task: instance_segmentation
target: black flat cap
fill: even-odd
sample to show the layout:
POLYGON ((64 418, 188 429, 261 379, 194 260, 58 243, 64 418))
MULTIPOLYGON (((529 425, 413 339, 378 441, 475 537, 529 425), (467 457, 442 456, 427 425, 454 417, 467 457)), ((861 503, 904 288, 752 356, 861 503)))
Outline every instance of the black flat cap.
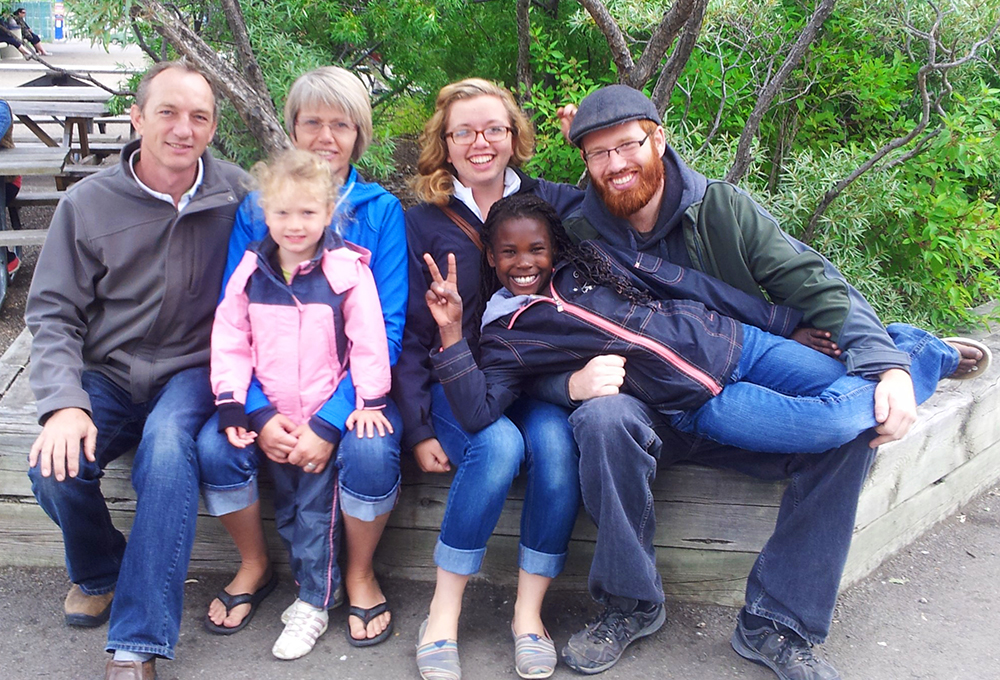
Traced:
POLYGON ((579 147, 584 136, 591 132, 634 120, 648 119, 662 126, 661 119, 652 101, 642 92, 625 85, 612 85, 594 91, 582 100, 571 125, 569 136, 573 144, 579 147))

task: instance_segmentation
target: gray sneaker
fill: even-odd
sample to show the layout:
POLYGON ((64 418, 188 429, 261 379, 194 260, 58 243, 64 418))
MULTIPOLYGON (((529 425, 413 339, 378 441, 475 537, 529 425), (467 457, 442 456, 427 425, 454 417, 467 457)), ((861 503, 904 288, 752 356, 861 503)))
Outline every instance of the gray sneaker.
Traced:
POLYGON ((657 604, 650 612, 639 608, 635 600, 619 602, 623 598, 615 598, 615 604, 608 605, 600 615, 583 629, 572 636, 561 652, 562 659, 571 669, 584 674, 596 674, 604 671, 616 664, 629 644, 643 637, 653 634, 664 624, 666 617, 663 603, 657 604))
POLYGON ((841 676, 831 664, 813 654, 812 645, 794 632, 786 628, 780 629, 774 624, 755 629, 748 629, 744 622, 743 611, 741 611, 731 641, 732 647, 739 655, 755 663, 768 667, 782 680, 840 680, 841 676))

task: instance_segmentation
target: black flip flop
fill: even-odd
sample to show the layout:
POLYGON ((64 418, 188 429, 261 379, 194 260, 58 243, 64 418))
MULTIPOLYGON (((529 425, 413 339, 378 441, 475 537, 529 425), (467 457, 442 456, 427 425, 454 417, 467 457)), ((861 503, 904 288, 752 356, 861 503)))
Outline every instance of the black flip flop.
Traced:
POLYGON ((232 627, 216 624, 206 615, 204 621, 204 627, 208 632, 219 635, 233 635, 247 626, 253 617, 259 604, 275 589, 278 581, 276 573, 272 572, 270 579, 260 588, 252 594, 246 593, 234 595, 229 594, 223 588, 215 597, 221 601, 226 608, 227 617, 232 608, 245 604, 250 604, 250 610, 239 624, 232 627))
MULTIPOLYGON (((386 640, 392 634, 394 623, 394 618, 391 618, 387 628, 375 637, 357 639, 352 636, 349 620, 345 631, 347 640, 353 647, 366 647, 378 644, 386 640)), ((383 602, 368 609, 355 606, 351 606, 349 610, 349 617, 354 616, 360 619, 366 630, 368 624, 376 617, 386 612, 391 612, 387 602, 383 602)))

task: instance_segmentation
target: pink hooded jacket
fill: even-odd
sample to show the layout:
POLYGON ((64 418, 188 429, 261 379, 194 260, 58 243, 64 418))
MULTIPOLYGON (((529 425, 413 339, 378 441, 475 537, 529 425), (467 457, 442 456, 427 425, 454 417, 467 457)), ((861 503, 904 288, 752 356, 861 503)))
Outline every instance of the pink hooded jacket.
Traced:
POLYGON ((385 328, 374 279, 367 265, 370 253, 329 233, 322 251, 310 261, 300 264, 289 283, 271 267, 268 257, 277 248, 269 237, 249 248, 227 284, 223 300, 219 303, 212 332, 211 381, 220 411, 220 429, 247 423, 242 412, 251 378, 254 374, 276 410, 298 424, 308 422, 330 396, 350 367, 355 384, 358 409, 383 409, 390 386, 390 368, 385 328))

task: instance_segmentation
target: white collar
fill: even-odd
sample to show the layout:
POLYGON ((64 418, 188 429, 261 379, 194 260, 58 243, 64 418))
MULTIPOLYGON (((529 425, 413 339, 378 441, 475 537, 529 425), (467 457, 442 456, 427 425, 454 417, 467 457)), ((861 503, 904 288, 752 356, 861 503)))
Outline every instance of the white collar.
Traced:
MULTIPOLYGON (((141 149, 137 149, 129 156, 129 166, 134 178, 140 187, 149 194, 154 197, 174 205, 174 199, 168 194, 159 192, 145 185, 139 178, 135 170, 135 164, 141 149)), ((182 212, 192 199, 203 180, 203 162, 201 158, 198 158, 197 167, 197 173, 194 181, 192 185, 181 197, 176 206, 178 213, 182 212)))
MULTIPOLYGON (((467 206, 480 221, 485 221, 479 207, 474 199, 472 189, 462 184, 458 178, 453 176, 453 193, 456 199, 457 199, 467 206)), ((521 186, 520 176, 509 166, 505 168, 504 179, 504 184, 502 196, 506 197, 519 191, 521 186)))

